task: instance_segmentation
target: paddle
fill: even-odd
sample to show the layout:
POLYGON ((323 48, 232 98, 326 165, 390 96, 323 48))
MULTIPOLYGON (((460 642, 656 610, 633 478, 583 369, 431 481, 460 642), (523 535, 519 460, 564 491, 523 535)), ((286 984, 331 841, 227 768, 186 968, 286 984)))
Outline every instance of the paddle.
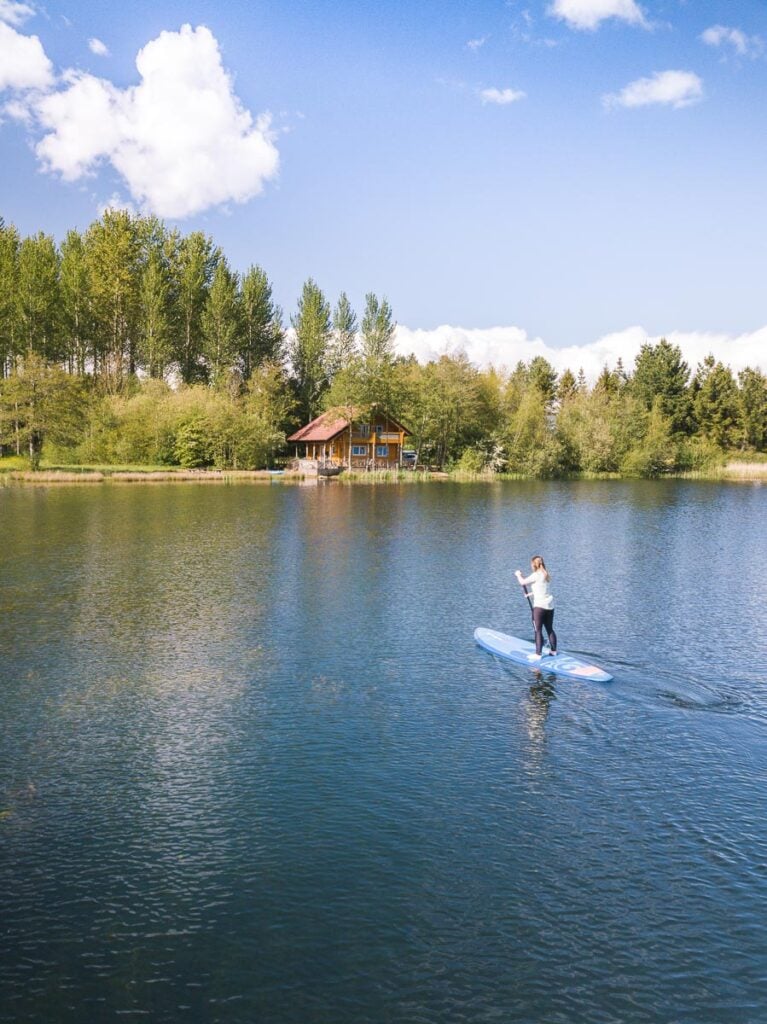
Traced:
POLYGON ((523 593, 528 602, 531 612, 531 617, 535 626, 532 595, 531 592, 527 589, 527 585, 523 582, 522 583, 521 575, 520 573, 517 577, 519 583, 522 588, 523 593))

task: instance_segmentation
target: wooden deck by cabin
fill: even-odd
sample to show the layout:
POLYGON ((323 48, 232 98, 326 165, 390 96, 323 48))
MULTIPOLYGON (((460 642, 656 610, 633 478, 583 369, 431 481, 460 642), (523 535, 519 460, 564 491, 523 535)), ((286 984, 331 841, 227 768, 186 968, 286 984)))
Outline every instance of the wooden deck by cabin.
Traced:
POLYGON ((410 436, 410 431, 383 410, 375 408, 366 414, 354 408, 346 410, 333 410, 323 414, 290 436, 287 441, 295 446, 296 457, 300 460, 310 460, 316 464, 319 474, 336 472, 343 469, 366 470, 396 469, 402 466, 405 438, 410 436))

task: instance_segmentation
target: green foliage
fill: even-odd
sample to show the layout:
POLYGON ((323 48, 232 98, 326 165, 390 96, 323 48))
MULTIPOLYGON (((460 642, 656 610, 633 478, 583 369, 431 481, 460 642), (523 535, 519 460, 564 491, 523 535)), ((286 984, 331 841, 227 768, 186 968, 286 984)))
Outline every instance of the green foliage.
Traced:
POLYGON ((247 381, 256 368, 265 363, 281 363, 284 338, 281 320, 281 310, 273 302, 271 285, 264 270, 259 267, 251 266, 243 276, 241 286, 241 312, 242 324, 239 357, 243 379, 247 381))
POLYGON ((238 276, 230 270, 227 260, 223 256, 216 265, 202 315, 201 324, 204 344, 203 348, 209 379, 217 385, 224 381, 234 365, 240 348, 241 324, 241 311, 238 293, 238 276))
POLYGON ((691 401, 687 386, 689 378, 689 368, 682 358, 680 349, 663 338, 655 346, 648 342, 642 346, 636 359, 634 373, 630 383, 632 391, 647 411, 651 410, 658 400, 662 414, 670 419, 672 432, 685 432, 689 426, 691 410, 691 401))
POLYGON ((764 450, 767 446, 767 377, 758 370, 748 367, 739 374, 739 397, 743 430, 743 437, 745 445, 756 450, 764 450))
POLYGON ((294 335, 287 353, 281 315, 264 269, 252 265, 240 278, 211 239, 199 231, 185 236, 154 218, 109 211, 82 234, 71 230, 59 246, 42 232, 24 239, 0 218, 0 456, 24 451, 38 465, 43 445, 87 462, 255 468, 271 464, 284 450, 285 435, 326 408, 371 412, 375 406, 408 425, 420 464, 459 467, 464 473, 509 471, 544 477, 578 472, 647 475, 715 467, 736 450, 757 460, 767 447, 767 379, 759 369, 747 368, 735 378, 729 368, 708 357, 692 379, 679 349, 666 340, 642 345, 631 374, 620 363, 605 367, 590 388, 582 369, 560 374, 541 356, 508 371, 479 370, 463 356, 444 356, 425 365, 394 354, 396 324, 389 301, 368 293, 360 326, 345 292, 332 310, 315 282, 307 280, 291 321, 294 335))
POLYGON ((715 361, 713 356, 709 355, 699 367, 695 377, 693 407, 695 416, 701 436, 721 449, 733 448, 740 443, 743 433, 741 414, 742 410, 737 386, 730 369, 715 361))
POLYGON ((0 382, 0 444, 20 454, 26 450, 33 470, 38 469, 44 444, 48 441, 64 444, 73 443, 79 436, 82 429, 84 404, 82 383, 55 366, 48 365, 39 355, 31 353, 18 362, 12 374, 0 382))
POLYGON ((322 292, 312 279, 308 279, 304 285, 295 316, 291 320, 295 334, 290 354, 299 406, 300 414, 304 422, 313 419, 321 410, 323 396, 328 386, 327 363, 332 330, 330 308, 322 292))

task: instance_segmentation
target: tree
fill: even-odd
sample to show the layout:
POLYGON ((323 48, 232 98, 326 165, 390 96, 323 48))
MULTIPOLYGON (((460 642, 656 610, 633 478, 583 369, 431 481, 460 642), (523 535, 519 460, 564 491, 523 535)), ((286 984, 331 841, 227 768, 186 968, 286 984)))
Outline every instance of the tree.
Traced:
POLYGON ((243 418, 241 435, 243 444, 241 460, 252 468, 259 468, 273 464, 275 452, 285 444, 286 429, 294 413, 295 403, 284 368, 277 362, 259 364, 249 380, 242 404, 243 418))
POLYGON ((202 315, 202 327, 204 342, 204 354, 210 377, 214 383, 220 383, 225 379, 227 372, 233 369, 241 339, 241 324, 237 274, 231 271, 225 257, 221 257, 217 263, 202 315))
POLYGON ((151 378, 163 379, 172 357, 172 323, 171 290, 168 265, 162 244, 152 244, 145 255, 140 277, 138 301, 139 307, 138 345, 137 353, 139 362, 151 378))
POLYGON ((528 384, 539 392, 546 406, 552 403, 556 394, 556 372, 549 362, 542 356, 535 356, 528 367, 527 376, 528 384))
POLYGON ((220 251, 214 247, 212 240, 199 231, 181 239, 170 258, 171 289, 177 304, 178 328, 174 357, 184 382, 188 384, 204 379, 203 349, 204 345, 202 318, 213 273, 220 258, 220 251))
POLYGON ((464 354, 453 357, 445 356, 424 366, 417 364, 405 364, 404 368, 410 377, 405 408, 405 418, 412 431, 418 461, 424 460, 441 466, 458 457, 463 449, 479 441, 491 426, 492 410, 489 405, 490 389, 483 387, 479 373, 464 354))
POLYGON ((252 265, 241 279, 241 305, 242 327, 239 360, 243 378, 246 382, 255 370, 264 363, 281 362, 284 337, 281 320, 281 310, 273 301, 271 285, 264 270, 252 265))
POLYGON ((661 414, 670 419, 672 432, 682 432, 688 430, 690 425, 690 399, 687 388, 690 370, 682 359, 681 350, 663 338, 655 345, 649 342, 642 345, 636 360, 631 386, 632 392, 641 402, 646 410, 651 411, 658 400, 661 414))
POLYGON ((557 386, 557 396, 561 404, 573 398, 577 391, 577 385, 575 377, 568 368, 562 373, 557 386))
POLYGON ((738 389, 730 369, 714 359, 710 354, 698 368, 695 379, 694 412, 700 434, 706 439, 722 449, 733 448, 742 438, 741 405, 738 389))
POLYGON ((60 279, 59 285, 62 347, 70 372, 81 376, 85 374, 87 361, 93 357, 94 327, 89 273, 84 239, 79 232, 72 230, 67 233, 61 248, 60 279))
POLYGON ((59 284, 59 256, 53 238, 41 232, 22 241, 18 251, 17 304, 18 341, 19 349, 28 353, 37 352, 44 360, 59 361, 63 355, 58 342, 58 326, 60 311, 59 284))
POLYGON ((290 350, 290 358, 299 405, 300 414, 304 422, 312 420, 321 410, 323 396, 328 386, 327 366, 329 346, 332 334, 330 307, 322 292, 311 278, 305 282, 295 315, 290 319, 294 330, 294 337, 290 350))
POLYGON ((328 356, 328 375, 331 382, 337 374, 349 366, 358 353, 357 340, 357 320, 356 315, 345 292, 342 292, 339 298, 333 313, 333 337, 328 356))
POLYGON ((0 217, 0 379, 10 372, 13 360, 17 353, 17 302, 16 298, 18 286, 18 256, 20 241, 16 227, 6 226, 0 217))
POLYGON ((36 352, 25 356, 11 375, 0 384, 0 444, 15 445, 16 451, 27 450, 32 470, 38 470, 44 443, 49 440, 61 444, 74 443, 79 437, 83 426, 84 398, 79 381, 55 366, 48 364, 36 352))
POLYGON ((124 210, 107 210, 100 221, 91 225, 86 234, 86 250, 96 331, 96 342, 94 346, 94 370, 107 390, 114 391, 122 386, 125 375, 134 375, 136 365, 139 265, 140 259, 140 243, 136 220, 124 210))
POLYGON ((759 451, 763 451, 767 446, 767 377, 758 370, 747 366, 739 375, 739 397, 743 430, 743 436, 745 444, 759 451))
POLYGON ((394 337, 396 328, 391 307, 385 298, 379 301, 375 294, 367 293, 365 301, 365 309, 361 326, 361 352, 363 359, 381 364, 393 361, 394 355, 394 337))

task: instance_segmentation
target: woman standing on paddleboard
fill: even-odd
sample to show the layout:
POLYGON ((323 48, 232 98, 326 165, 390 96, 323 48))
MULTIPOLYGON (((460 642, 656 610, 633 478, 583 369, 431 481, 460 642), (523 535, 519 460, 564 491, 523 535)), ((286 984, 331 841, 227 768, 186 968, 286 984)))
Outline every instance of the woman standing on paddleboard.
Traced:
POLYGON ((557 637, 553 629, 554 607, 554 601, 550 586, 550 575, 541 556, 537 555, 532 557, 531 562, 532 574, 524 578, 519 568, 515 573, 518 582, 523 586, 531 585, 532 589, 533 620, 535 629, 535 645, 536 655, 540 656, 542 652, 544 626, 547 633, 551 655, 555 656, 557 652, 557 637))

